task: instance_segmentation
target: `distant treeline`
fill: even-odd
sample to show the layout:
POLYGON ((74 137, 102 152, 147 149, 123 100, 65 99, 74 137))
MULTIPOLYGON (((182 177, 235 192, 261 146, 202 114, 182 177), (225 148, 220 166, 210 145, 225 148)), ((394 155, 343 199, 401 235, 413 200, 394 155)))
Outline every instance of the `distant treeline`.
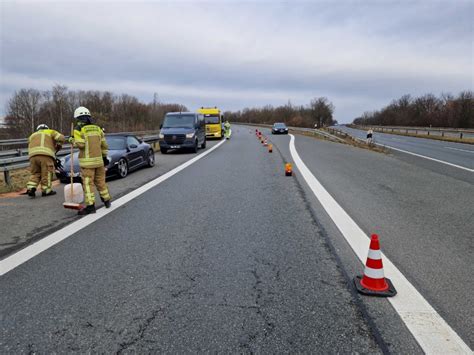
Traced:
POLYGON ((305 106, 298 106, 292 105, 290 101, 286 105, 274 107, 269 105, 259 108, 246 108, 242 110, 234 112, 225 112, 226 119, 234 122, 251 123, 272 124, 276 122, 285 122, 288 126, 313 127, 316 123, 319 127, 332 125, 337 122, 333 120, 334 105, 325 97, 320 97, 312 99, 309 105, 305 106))
POLYGON ((441 95, 439 98, 432 94, 428 94, 420 97, 414 98, 409 95, 402 96, 399 100, 393 100, 391 104, 378 111, 364 113, 361 117, 354 119, 353 124, 362 125, 409 126, 467 128, 474 128, 474 95, 472 91, 465 91, 460 93, 456 98, 451 95, 441 95))
POLYGON ((22 89, 15 92, 7 104, 7 115, 5 119, 6 128, 0 129, 0 139, 28 137, 35 129, 38 124, 45 123, 51 128, 55 129, 65 134, 69 133, 74 111, 78 106, 84 106, 89 109, 95 122, 105 128, 106 132, 131 131, 157 130, 166 112, 187 111, 185 106, 178 104, 168 104, 159 102, 155 93, 153 102, 149 103, 140 102, 136 97, 126 94, 116 95, 107 91, 70 91, 66 86, 56 85, 51 90, 43 91, 32 89, 22 89))

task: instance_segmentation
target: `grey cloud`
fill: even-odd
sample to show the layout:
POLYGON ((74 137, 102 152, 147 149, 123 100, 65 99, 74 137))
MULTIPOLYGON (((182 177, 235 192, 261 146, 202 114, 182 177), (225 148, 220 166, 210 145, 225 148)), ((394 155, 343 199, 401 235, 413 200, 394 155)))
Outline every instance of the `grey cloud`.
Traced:
POLYGON ((82 89, 116 89, 150 99, 155 86, 162 97, 194 107, 206 98, 233 109, 249 106, 284 103, 287 99, 306 104, 312 96, 327 96, 335 102, 337 118, 351 119, 366 110, 372 109, 406 93, 418 94, 446 91, 455 92, 472 88, 472 25, 469 14, 473 7, 472 2, 384 2, 357 2, 341 1, 291 4, 253 3, 197 3, 193 4, 147 3, 124 4, 108 3, 74 3, 60 4, 2 3, 1 52, 2 97, 7 97, 20 84, 48 85, 55 82, 82 89), (77 21, 78 11, 85 20, 77 21))

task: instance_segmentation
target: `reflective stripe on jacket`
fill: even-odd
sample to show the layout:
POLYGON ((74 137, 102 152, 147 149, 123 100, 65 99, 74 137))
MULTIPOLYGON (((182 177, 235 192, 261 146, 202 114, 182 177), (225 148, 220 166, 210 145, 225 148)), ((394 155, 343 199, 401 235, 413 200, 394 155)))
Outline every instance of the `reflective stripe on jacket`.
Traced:
POLYGON ((104 166, 102 157, 106 157, 108 153, 108 146, 103 131, 98 125, 89 124, 81 127, 77 127, 74 131, 74 138, 75 144, 79 149, 79 163, 82 168, 95 168, 104 166))
POLYGON ((56 131, 51 129, 44 129, 46 130, 41 130, 34 133, 29 137, 29 143, 28 148, 29 158, 38 155, 42 155, 49 156, 53 158, 55 157, 56 147, 57 145, 61 145, 64 143, 65 139, 63 135, 56 131))

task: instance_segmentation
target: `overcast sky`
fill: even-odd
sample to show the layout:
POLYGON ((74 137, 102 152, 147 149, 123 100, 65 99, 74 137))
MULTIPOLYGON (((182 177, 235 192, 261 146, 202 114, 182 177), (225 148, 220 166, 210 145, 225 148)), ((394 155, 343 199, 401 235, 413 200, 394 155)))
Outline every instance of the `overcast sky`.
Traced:
POLYGON ((226 111, 249 107, 285 104, 289 100, 295 104, 308 104, 312 97, 325 96, 336 105, 335 118, 345 123, 367 111, 378 109, 404 94, 416 95, 447 92, 455 94, 474 87, 474 57, 473 38, 474 0, 426 1, 334 1, 277 2, 273 1, 165 2, 152 1, 130 2, 105 1, 101 2, 67 1, 56 2, 0 0, 1 60, 0 114, 4 114, 7 101, 15 90, 22 88, 50 89, 56 82, 72 89, 104 90, 135 95, 145 102, 151 102, 156 91, 161 101, 181 103, 193 110, 203 105, 217 105, 226 111))

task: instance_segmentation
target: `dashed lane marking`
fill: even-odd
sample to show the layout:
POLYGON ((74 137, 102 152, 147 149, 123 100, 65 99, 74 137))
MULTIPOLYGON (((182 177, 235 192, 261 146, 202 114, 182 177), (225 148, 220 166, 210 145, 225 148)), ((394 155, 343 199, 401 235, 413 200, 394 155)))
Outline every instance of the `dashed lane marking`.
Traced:
POLYGON ((0 277, 27 261, 58 243, 64 240, 84 228, 102 218, 147 191, 165 181, 206 156, 227 141, 223 140, 208 150, 200 154, 170 171, 122 197, 113 202, 112 207, 108 209, 102 208, 98 210, 96 214, 87 215, 67 226, 59 230, 29 246, 0 261, 0 277))
MULTIPOLYGON (((386 256, 383 253, 384 267, 386 274, 397 288, 398 294, 394 297, 388 299, 424 351, 428 354, 472 354, 472 350, 446 322, 386 256)), ((370 241, 365 233, 326 190, 306 166, 296 150, 294 136, 290 134, 290 152, 296 166, 312 191, 363 264, 365 262, 370 241)))

